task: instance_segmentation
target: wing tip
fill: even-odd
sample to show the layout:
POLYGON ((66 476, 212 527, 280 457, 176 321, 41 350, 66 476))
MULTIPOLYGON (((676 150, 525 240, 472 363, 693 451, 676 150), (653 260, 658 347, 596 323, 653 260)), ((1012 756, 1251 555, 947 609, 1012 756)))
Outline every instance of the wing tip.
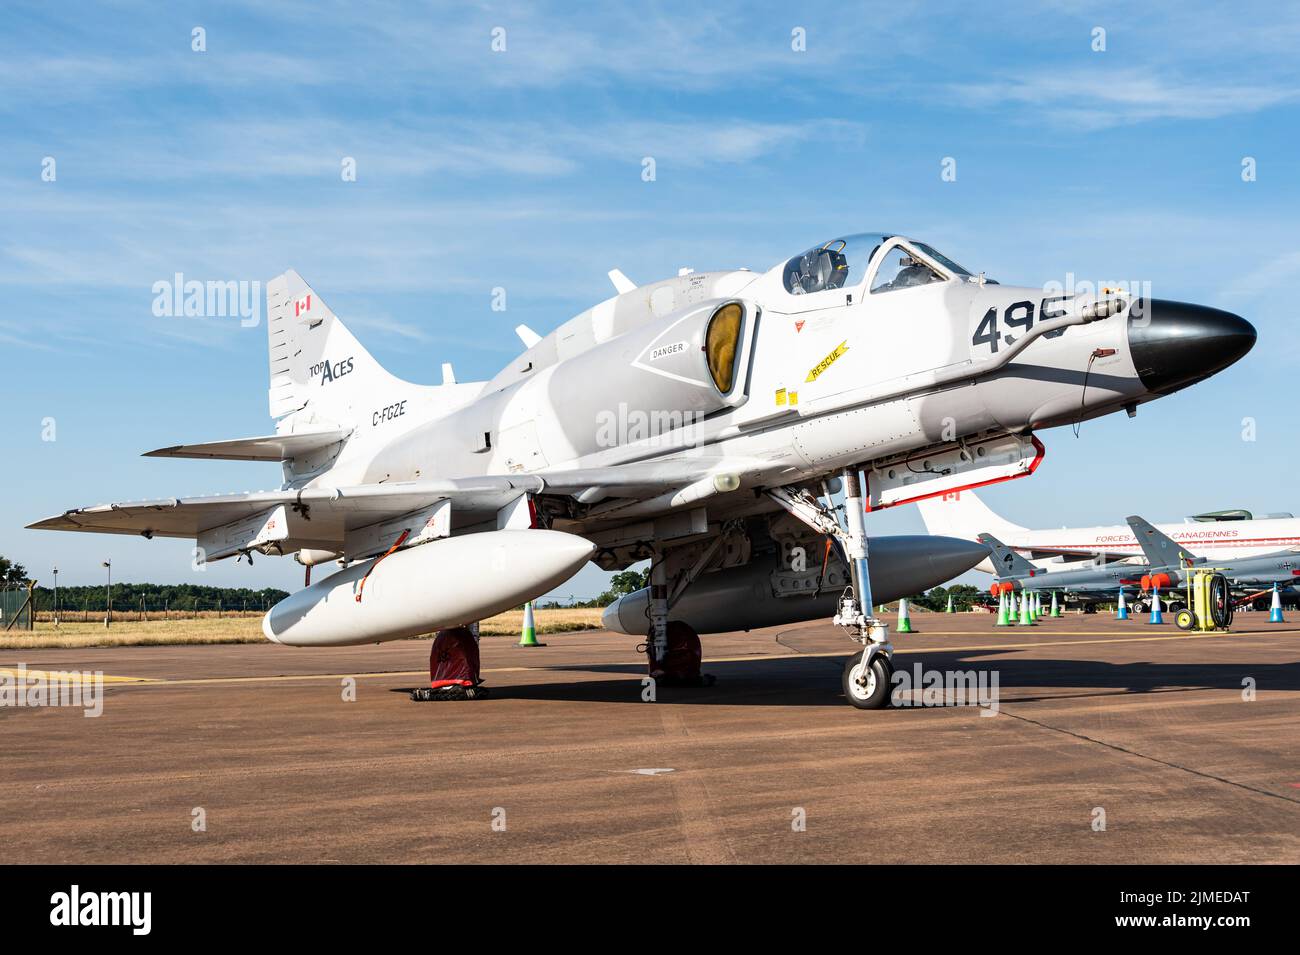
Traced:
POLYGON ((77 529, 78 525, 71 518, 72 511, 36 521, 25 526, 24 529, 31 530, 68 530, 77 529))

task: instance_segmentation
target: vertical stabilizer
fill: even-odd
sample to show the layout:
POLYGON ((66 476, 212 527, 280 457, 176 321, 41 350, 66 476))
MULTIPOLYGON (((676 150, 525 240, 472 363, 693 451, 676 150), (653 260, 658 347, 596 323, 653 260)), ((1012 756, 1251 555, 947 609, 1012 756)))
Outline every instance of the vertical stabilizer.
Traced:
POLYGON ((1141 517, 1133 514, 1126 519, 1150 567, 1171 566, 1182 566, 1192 563, 1201 563, 1204 559, 1197 558, 1183 547, 1141 517))
POLYGON ((918 501, 917 505, 927 529, 933 535, 954 536, 974 541, 983 533, 993 534, 1005 540, 1014 538, 1026 528, 1008 521, 993 512, 973 491, 963 490, 918 501))
POLYGON ((995 574, 1000 579, 1027 577, 1033 577, 1043 572, 1018 553, 1007 546, 992 534, 981 533, 977 539, 991 549, 991 559, 995 574))
POLYGON ((298 273, 290 270, 267 283, 268 340, 270 364, 269 407, 271 416, 278 419, 303 410, 304 420, 345 425, 354 417, 352 406, 385 386, 400 383, 372 357, 298 273))

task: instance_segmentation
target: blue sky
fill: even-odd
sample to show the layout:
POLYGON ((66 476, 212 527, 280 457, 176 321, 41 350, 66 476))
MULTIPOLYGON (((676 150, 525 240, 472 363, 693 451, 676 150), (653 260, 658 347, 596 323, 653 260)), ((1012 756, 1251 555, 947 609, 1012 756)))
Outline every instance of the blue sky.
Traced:
MULTIPOLYGON (((6 3, 0 10, 0 462, 0 550, 45 580, 57 561, 62 583, 97 583, 109 556, 120 579, 292 587, 302 570, 286 559, 191 570, 188 543, 22 531, 23 524, 78 504, 275 487, 275 466, 140 459, 147 448, 268 432, 266 332, 231 319, 156 318, 152 283, 172 278, 261 281, 295 267, 389 369, 414 381, 437 381, 440 362, 453 361, 461 380, 489 377, 519 350, 515 323, 544 332, 611 293, 604 273, 616 265, 639 283, 691 268, 766 267, 817 241, 847 231, 896 230, 926 240, 965 265, 1007 282, 1149 281, 1156 296, 1227 307, 1256 323, 1261 342, 1245 360, 1205 384, 1123 416, 1041 434, 1049 453, 1035 477, 988 490, 985 500, 1013 520, 1035 526, 1113 522, 1134 511, 1162 521, 1217 507, 1297 511, 1294 407, 1300 194, 1300 12, 1272 5, 1002 4, 978 11, 963 3, 841 5, 643 4, 585 13, 573 5, 309 3, 6 3), (508 311, 491 311, 491 289, 507 289, 508 311), (341 179, 342 157, 356 158, 356 182, 341 179), (656 158, 656 182, 641 181, 644 156, 656 158), (943 158, 956 159, 957 181, 940 180, 943 158), (1242 182, 1242 158, 1255 158, 1257 181, 1242 182), (192 28, 206 30, 206 53, 191 50, 192 28), (505 28, 506 51, 491 51, 493 28, 505 28), (1256 420, 1257 440, 1241 440, 1244 417, 1256 420), (44 157, 56 159, 56 181, 42 181, 44 157), (1106 29, 1106 51, 1092 50, 1095 27, 1106 29), (56 441, 41 440, 44 419, 55 419, 56 441), (794 29, 806 31, 806 51, 791 50, 794 29)), ((873 519, 874 533, 919 532, 921 520, 910 506, 873 519)), ((593 593, 604 577, 590 569, 568 590, 593 593)))

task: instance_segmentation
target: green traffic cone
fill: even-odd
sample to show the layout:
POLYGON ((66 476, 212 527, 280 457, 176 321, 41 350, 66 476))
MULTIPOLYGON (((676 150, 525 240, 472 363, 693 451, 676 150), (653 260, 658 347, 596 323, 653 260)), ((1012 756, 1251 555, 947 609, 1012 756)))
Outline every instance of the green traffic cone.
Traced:
POLYGON ((1056 591, 1053 591, 1052 596, 1049 616, 1052 618, 1058 618, 1062 617, 1062 612, 1058 600, 1058 595, 1056 591))
POLYGON ((911 625, 908 607, 908 602, 905 597, 899 600, 898 617, 895 633, 910 633, 914 632, 911 625))
POLYGON ((1008 615, 1008 596, 1006 592, 1002 592, 999 597, 998 616, 996 626, 1002 627, 1011 625, 1008 615))
POLYGON ((952 595, 948 595, 946 611, 944 612, 951 614, 955 612, 953 599, 952 595))
POLYGON ((524 604, 524 613, 521 639, 517 645, 519 647, 537 647, 546 646, 537 640, 532 601, 524 604))
POLYGON ((1035 625, 1031 615, 1029 595, 1027 593, 1022 595, 1020 602, 1020 612, 1019 625, 1026 626, 1035 625))

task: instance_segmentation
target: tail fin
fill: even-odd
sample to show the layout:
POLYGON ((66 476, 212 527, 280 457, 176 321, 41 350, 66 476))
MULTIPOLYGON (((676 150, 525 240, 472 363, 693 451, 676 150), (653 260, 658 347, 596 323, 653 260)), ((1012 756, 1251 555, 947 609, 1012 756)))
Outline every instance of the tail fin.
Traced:
POLYGON ((1020 577, 1030 577, 1039 573, 1039 569, 1018 553, 1005 545, 992 534, 982 533, 978 536, 979 542, 989 546, 992 552, 992 562, 996 576, 1001 579, 1020 577))
POLYGON ((1197 558, 1141 517, 1134 514, 1126 519, 1150 567, 1175 565, 1180 566, 1203 562, 1203 558, 1197 558))
POLYGON ((995 533, 1004 537, 1011 537, 1027 529, 1003 519, 991 510, 969 489, 917 501, 917 505, 927 529, 931 535, 955 536, 969 540, 978 540, 981 533, 995 533))
POLYGON ((335 425, 349 423, 358 396, 372 393, 399 381, 382 368, 296 272, 291 270, 267 282, 268 335, 270 366, 269 409, 273 419, 303 411, 304 421, 335 425))

